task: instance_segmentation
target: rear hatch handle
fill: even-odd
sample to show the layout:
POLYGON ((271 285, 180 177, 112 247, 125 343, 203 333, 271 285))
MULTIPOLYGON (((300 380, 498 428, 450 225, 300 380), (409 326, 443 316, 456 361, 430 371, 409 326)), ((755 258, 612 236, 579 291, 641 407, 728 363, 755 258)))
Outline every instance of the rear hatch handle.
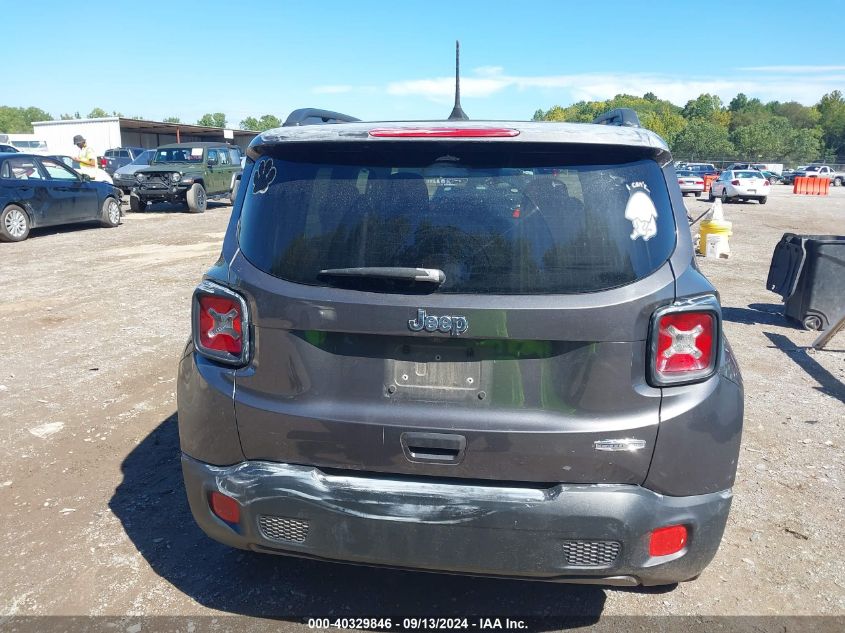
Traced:
POLYGON ((401 442, 404 454, 409 461, 423 463, 459 464, 463 458, 466 446, 466 438, 462 435, 419 432, 407 432, 401 434, 401 442))

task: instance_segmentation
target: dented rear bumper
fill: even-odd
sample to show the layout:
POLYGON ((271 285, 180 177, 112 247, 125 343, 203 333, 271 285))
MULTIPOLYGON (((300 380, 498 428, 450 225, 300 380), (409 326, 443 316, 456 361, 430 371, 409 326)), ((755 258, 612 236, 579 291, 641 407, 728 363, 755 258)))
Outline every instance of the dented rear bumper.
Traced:
POLYGON ((258 551, 361 564, 478 575, 556 581, 627 585, 669 584, 696 577, 717 553, 732 499, 731 491, 687 497, 668 497, 635 485, 606 484, 588 485, 490 485, 486 483, 320 470, 312 467, 251 460, 227 467, 208 465, 183 455, 182 462, 187 494, 194 517, 208 536, 231 546, 258 551), (649 555, 649 539, 652 529, 673 524, 687 525, 690 540, 679 553, 655 558, 649 555), (211 512, 208 496, 217 490, 241 503, 240 521, 236 524, 225 523, 211 512))

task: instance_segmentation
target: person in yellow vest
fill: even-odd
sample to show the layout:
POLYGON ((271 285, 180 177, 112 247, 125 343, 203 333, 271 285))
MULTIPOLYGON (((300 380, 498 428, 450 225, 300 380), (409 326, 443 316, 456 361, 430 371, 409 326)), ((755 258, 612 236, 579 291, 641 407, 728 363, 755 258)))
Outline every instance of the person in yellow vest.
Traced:
POLYGON ((88 144, 82 135, 75 135, 72 142, 77 146, 78 150, 73 159, 80 164, 80 171, 93 177, 95 175, 96 163, 96 157, 92 149, 86 145, 88 144))

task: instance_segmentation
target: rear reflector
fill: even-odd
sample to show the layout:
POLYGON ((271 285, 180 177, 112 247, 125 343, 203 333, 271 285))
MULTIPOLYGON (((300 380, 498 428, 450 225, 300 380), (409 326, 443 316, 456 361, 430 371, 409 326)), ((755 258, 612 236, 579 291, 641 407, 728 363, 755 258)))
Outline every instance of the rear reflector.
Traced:
POLYGON ((225 522, 235 524, 239 523, 240 515, 240 506, 236 500, 221 493, 215 491, 210 494, 209 503, 213 513, 219 518, 225 522))
POLYGON ((467 138, 514 137, 520 134, 519 130, 507 128, 453 128, 447 127, 421 128, 377 128, 369 131, 369 136, 380 138, 467 138))
POLYGON ((652 531, 650 539, 649 552, 652 557, 671 555, 683 550, 686 545, 688 538, 687 528, 682 525, 676 525, 659 528, 652 531))

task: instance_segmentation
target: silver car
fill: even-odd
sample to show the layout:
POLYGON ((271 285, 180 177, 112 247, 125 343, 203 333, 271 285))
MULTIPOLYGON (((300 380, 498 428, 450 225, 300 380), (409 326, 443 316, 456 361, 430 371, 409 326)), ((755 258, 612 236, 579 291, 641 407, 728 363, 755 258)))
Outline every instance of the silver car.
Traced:
POLYGON ((133 187, 137 185, 135 175, 138 170, 149 165, 155 153, 154 148, 143 152, 130 163, 119 168, 113 173, 113 181, 115 186, 121 189, 124 193, 128 195, 133 187))

